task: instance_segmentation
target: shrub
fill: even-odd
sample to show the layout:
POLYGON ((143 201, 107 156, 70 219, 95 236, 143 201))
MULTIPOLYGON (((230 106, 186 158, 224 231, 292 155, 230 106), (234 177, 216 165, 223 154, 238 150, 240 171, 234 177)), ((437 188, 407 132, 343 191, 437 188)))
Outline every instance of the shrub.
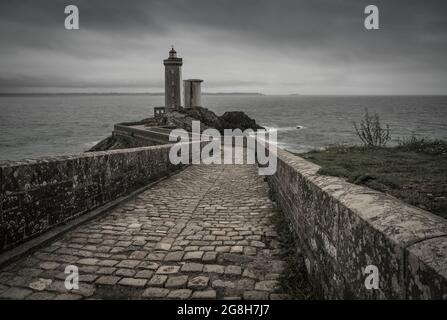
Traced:
POLYGON ((354 121, 354 127, 357 134, 365 146, 384 147, 391 138, 390 133, 389 125, 386 125, 386 128, 383 128, 380 122, 380 119, 377 113, 373 113, 375 114, 371 116, 366 108, 364 119, 360 121, 358 126, 354 121))
POLYGON ((415 134, 411 136, 403 139, 399 141, 398 146, 399 149, 405 151, 411 151, 433 155, 447 155, 447 142, 442 140, 432 140, 434 139, 416 137, 415 134))

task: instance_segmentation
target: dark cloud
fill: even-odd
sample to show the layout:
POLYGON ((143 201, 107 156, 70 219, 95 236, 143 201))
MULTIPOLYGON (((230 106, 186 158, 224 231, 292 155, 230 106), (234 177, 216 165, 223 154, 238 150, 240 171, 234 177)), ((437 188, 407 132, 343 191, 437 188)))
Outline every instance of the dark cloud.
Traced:
POLYGON ((371 1, 355 0, 315 0, 311 1, 283 0, 192 0, 160 1, 77 0, 10 1, 0 0, 0 90, 50 90, 54 88, 120 88, 146 91, 160 89, 163 75, 162 61, 171 44, 175 44, 184 61, 184 76, 205 78, 204 87, 219 91, 254 90, 275 93, 299 92, 306 93, 447 93, 447 63, 445 58, 447 49, 447 2, 433 0, 426 1, 408 0, 378 0, 373 2, 380 8, 380 31, 366 31, 363 26, 363 10, 371 1), (66 31, 63 25, 65 17, 64 6, 75 3, 80 9, 80 31, 66 31))

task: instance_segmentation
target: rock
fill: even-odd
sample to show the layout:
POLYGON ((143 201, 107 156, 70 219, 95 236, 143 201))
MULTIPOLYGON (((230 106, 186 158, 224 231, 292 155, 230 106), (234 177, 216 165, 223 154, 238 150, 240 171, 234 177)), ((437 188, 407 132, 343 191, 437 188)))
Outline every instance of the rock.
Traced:
POLYGON ((216 291, 214 290, 206 290, 204 291, 195 291, 192 296, 191 298, 194 299, 205 299, 209 300, 212 299, 216 299, 216 291))
POLYGON ((225 267, 225 274, 228 275, 240 275, 242 274, 242 270, 240 266, 230 265, 225 267))
POLYGON ((204 264, 194 263, 187 263, 183 265, 181 269, 182 272, 202 272, 204 266, 202 265, 204 264))
POLYGON ((17 288, 13 287, 11 288, 10 288, 0 295, 1 300, 2 299, 6 299, 19 300, 23 299, 27 296, 32 293, 32 291, 27 289, 17 288))
POLYGON ((268 281, 263 281, 257 282, 255 286, 255 290, 262 291, 273 291, 279 286, 279 282, 275 280, 266 280, 268 281))
POLYGON ((206 273, 212 273, 223 274, 225 270, 225 267, 221 265, 205 265, 203 271, 206 273))
POLYGON ((168 289, 160 288, 149 288, 145 290, 142 296, 145 298, 163 298, 167 296, 169 292, 169 290, 168 289))
POLYGON ((173 299, 178 299, 182 300, 187 299, 191 296, 192 291, 188 289, 180 289, 178 290, 174 290, 169 293, 168 298, 173 299))
MULTIPOLYGON (((187 131, 191 131, 192 127, 192 121, 200 121, 201 125, 201 131, 202 131, 208 128, 214 128, 218 130, 223 134, 224 129, 240 129, 243 131, 247 129, 251 129, 255 131, 259 129, 264 129, 264 128, 256 124, 256 121, 245 114, 244 112, 238 111, 225 112, 222 116, 218 116, 209 109, 201 107, 187 108, 181 108, 176 111, 155 119, 157 123, 155 125, 160 126, 170 126, 184 129, 187 131)), ((155 126, 153 122, 148 122, 145 126, 155 126)))
POLYGON ((195 289, 203 289, 207 287, 208 286, 209 278, 210 277, 202 276, 198 276, 189 280, 188 284, 188 288, 195 289))
POLYGON ((255 120, 247 116, 244 112, 238 111, 234 111, 232 112, 226 112, 219 118, 220 122, 219 125, 221 126, 215 127, 223 133, 223 129, 240 129, 243 131, 247 129, 251 129, 255 131, 259 129, 265 129, 257 124, 255 120))
POLYGON ((110 276, 102 276, 96 280, 96 284, 103 285, 115 285, 120 279, 120 277, 110 276))
POLYGON ((46 289, 52 282, 52 280, 50 279, 39 278, 39 279, 29 284, 29 287, 37 291, 42 291, 46 289))
POLYGON ((169 277, 165 285, 166 288, 180 288, 184 287, 187 283, 188 279, 188 276, 183 276, 183 275, 181 276, 175 276, 169 277))
POLYGON ((178 266, 172 266, 168 265, 170 266, 162 266, 158 269, 156 273, 159 274, 170 274, 177 273, 179 271, 180 267, 178 266))
POLYGON ((267 292, 255 291, 247 291, 243 293, 243 296, 244 300, 268 300, 268 294, 267 292))
POLYGON ((117 283, 120 285, 135 287, 144 287, 147 281, 146 279, 125 278, 124 278, 117 283))
POLYGON ((159 287, 163 286, 166 281, 168 277, 169 276, 163 275, 154 275, 150 280, 148 283, 148 286, 155 287, 159 287))
MULTIPOLYGON (((122 123, 122 125, 144 125, 149 127, 160 126, 165 126, 179 128, 188 131, 192 131, 192 121, 200 121, 201 125, 201 131, 210 128, 216 128, 222 135, 225 129, 240 129, 243 131, 247 129, 251 129, 255 131, 264 128, 258 125, 255 120, 251 118, 243 112, 237 111, 225 112, 222 116, 218 116, 212 111, 203 107, 195 107, 193 108, 179 108, 177 111, 165 114, 159 117, 146 119, 136 122, 122 123)), ((140 147, 154 145, 148 142, 142 142, 132 138, 119 135, 113 135, 101 141, 86 152, 111 150, 140 147)))

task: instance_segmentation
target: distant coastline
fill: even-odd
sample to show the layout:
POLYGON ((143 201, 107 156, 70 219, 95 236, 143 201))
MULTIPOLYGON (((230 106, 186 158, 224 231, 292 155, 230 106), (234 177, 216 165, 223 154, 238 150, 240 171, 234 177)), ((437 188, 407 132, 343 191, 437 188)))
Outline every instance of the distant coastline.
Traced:
MULTIPOLYGON (((103 95, 114 96, 124 96, 128 95, 131 96, 136 95, 159 96, 164 96, 164 92, 137 92, 133 93, 125 92, 90 92, 66 93, 63 92, 59 93, 0 93, 0 96, 59 96, 63 95, 72 96, 80 95, 85 96, 100 95, 105 96, 103 95)), ((254 92, 203 92, 202 95, 215 96, 266 96, 266 94, 254 92)))

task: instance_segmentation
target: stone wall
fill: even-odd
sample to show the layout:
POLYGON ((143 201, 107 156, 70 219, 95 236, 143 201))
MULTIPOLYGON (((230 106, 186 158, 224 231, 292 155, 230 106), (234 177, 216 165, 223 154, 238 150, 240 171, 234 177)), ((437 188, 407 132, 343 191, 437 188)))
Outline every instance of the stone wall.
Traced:
POLYGON ((57 225, 131 192, 179 168, 179 166, 172 165, 169 160, 169 150, 171 145, 164 145, 130 149, 89 153, 73 156, 63 156, 38 160, 29 160, 17 162, 4 162, 0 164, 0 183, 1 187, 0 200, 0 252, 10 248, 57 225))
POLYGON ((113 134, 121 136, 130 138, 138 143, 143 144, 166 144, 170 143, 169 138, 170 130, 168 129, 163 130, 155 128, 150 128, 138 126, 133 126, 118 124, 114 126, 113 134))
POLYGON ((365 187, 351 184, 340 178, 317 175, 318 166, 282 150, 278 150, 278 169, 276 174, 267 178, 278 205, 288 218, 296 236, 298 246, 305 254, 308 271, 317 288, 326 298, 379 299, 447 299, 447 220, 404 203, 395 198, 365 187), (379 271, 379 289, 367 290, 364 285, 366 276, 364 270, 367 265, 376 265, 379 271))

